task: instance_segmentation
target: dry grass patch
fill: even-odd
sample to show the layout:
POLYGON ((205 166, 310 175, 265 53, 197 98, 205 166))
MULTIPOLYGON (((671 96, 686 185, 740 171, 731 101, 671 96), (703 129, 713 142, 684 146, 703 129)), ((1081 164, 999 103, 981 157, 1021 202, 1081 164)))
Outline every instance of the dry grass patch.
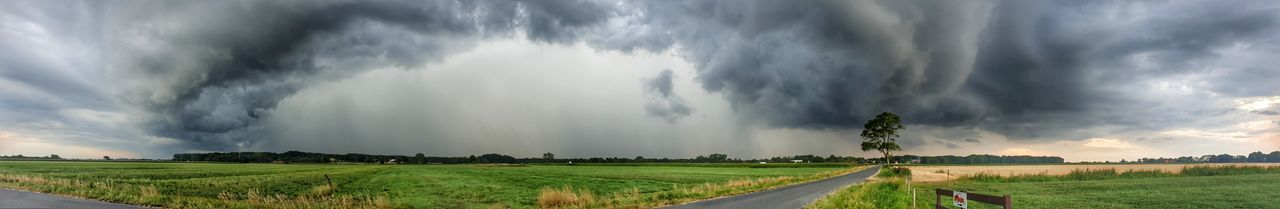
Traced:
POLYGON ((595 204, 595 200, 594 196, 590 191, 584 190, 574 191, 570 186, 565 186, 564 188, 558 189, 548 187, 542 188, 538 197, 538 203, 541 208, 585 208, 595 204))

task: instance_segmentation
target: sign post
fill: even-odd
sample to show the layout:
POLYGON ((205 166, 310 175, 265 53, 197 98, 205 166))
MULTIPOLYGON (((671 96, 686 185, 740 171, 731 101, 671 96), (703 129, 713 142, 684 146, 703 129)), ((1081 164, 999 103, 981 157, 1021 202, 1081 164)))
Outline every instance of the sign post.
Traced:
POLYGON ((953 191, 952 198, 953 196, 953 202, 954 206, 956 206, 962 209, 967 209, 967 202, 968 198, 967 193, 959 191, 953 191))

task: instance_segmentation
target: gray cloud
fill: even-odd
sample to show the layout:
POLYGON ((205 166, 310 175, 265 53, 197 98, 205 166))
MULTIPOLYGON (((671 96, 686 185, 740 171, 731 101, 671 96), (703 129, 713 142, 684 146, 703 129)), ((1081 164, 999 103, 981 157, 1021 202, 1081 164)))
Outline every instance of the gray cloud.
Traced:
POLYGON ((646 112, 653 116, 659 117, 669 122, 675 122, 680 118, 689 115, 693 110, 677 95, 673 91, 674 87, 673 80, 674 74, 672 70, 668 69, 661 72, 656 76, 645 81, 644 83, 645 93, 650 97, 648 101, 645 105, 646 112))
MULTIPOLYGON (((193 150, 253 149, 275 131, 259 122, 274 115, 279 102, 317 84, 338 81, 375 69, 415 69, 470 49, 487 40, 521 38, 540 44, 585 44, 600 50, 672 52, 694 66, 693 76, 703 90, 722 96, 740 120, 770 128, 845 131, 856 128, 877 112, 898 112, 913 127, 943 128, 948 130, 904 136, 903 145, 927 145, 926 136, 945 140, 977 143, 976 130, 995 132, 1013 140, 1081 139, 1104 134, 1205 126, 1239 119, 1230 105, 1233 98, 1280 95, 1273 57, 1280 55, 1280 13, 1275 1, 1244 1, 1228 4, 1206 1, 1128 1, 1124 2, 1036 1, 644 1, 622 2, 580 1, 445 1, 167 2, 60 3, 8 1, 0 11, 44 27, 29 34, 6 29, 0 44, 0 86, 0 103, 7 123, 40 121, 55 112, 70 108, 139 113, 131 116, 153 135, 183 140, 193 150), (92 52, 62 51, 31 53, 24 49, 47 49, 20 38, 46 35, 92 52)), ((670 69, 644 81, 646 112, 672 123, 691 114, 694 108, 674 93, 670 69)))
POLYGON ((945 146, 946 148, 951 149, 959 149, 960 147, 960 146, 954 143, 942 141, 935 141, 935 143, 941 144, 945 146))
MULTIPOLYGON (((978 127, 1021 139, 1053 138, 1082 139, 1091 136, 1076 130, 1103 125, 1146 126, 1163 127, 1157 118, 1133 118, 1128 112, 1163 99, 1135 97, 1134 91, 1114 91, 1118 88, 1134 88, 1133 82, 1164 78, 1160 75, 1198 73, 1196 62, 1209 62, 1220 59, 1215 51, 1243 42, 1265 43, 1261 50, 1271 49, 1277 13, 1274 2, 1258 1, 1239 4, 1215 4, 1211 2, 1075 2, 972 1, 968 2, 867 1, 847 2, 781 2, 699 1, 695 2, 645 2, 638 6, 646 12, 634 24, 669 29, 665 31, 636 33, 629 41, 607 40, 603 46, 636 43, 623 49, 666 49, 676 45, 696 67, 704 90, 723 93, 738 113, 775 127, 819 129, 856 127, 876 112, 891 111, 903 115, 908 123, 960 127, 978 127), (1140 59, 1160 65, 1155 71, 1136 69, 1142 67, 1130 61, 1140 59)), ((1210 83, 1258 92, 1243 95, 1264 95, 1275 92, 1264 84, 1242 85, 1231 81, 1243 79, 1225 78, 1210 83)), ((1248 69, 1244 76, 1262 74, 1248 69)))
POLYGON ((154 114, 148 123, 157 135, 188 140, 197 148, 217 150, 251 145, 265 135, 258 121, 268 116, 281 100, 316 81, 339 79, 368 70, 382 68, 412 68, 470 47, 480 40, 492 37, 508 37, 519 31, 534 41, 564 42, 575 37, 579 30, 601 22, 608 15, 601 11, 605 5, 587 1, 522 2, 502 1, 394 1, 362 2, 325 1, 321 2, 154 2, 109 5, 105 10, 119 15, 110 20, 108 27, 120 29, 119 33, 111 34, 114 45, 129 53, 113 57, 123 77, 141 80, 123 93, 130 102, 141 105, 154 114), (586 7, 600 9, 570 9, 586 7))

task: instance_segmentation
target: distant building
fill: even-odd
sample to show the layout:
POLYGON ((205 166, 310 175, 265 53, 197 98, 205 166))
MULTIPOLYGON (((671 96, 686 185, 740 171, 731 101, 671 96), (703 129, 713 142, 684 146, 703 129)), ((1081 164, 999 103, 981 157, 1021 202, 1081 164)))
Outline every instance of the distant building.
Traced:
POLYGON ((758 163, 760 164, 768 164, 768 162, 762 162, 764 161, 760 162, 758 163))
POLYGON ((802 160, 791 160, 792 163, 803 163, 806 161, 802 160))

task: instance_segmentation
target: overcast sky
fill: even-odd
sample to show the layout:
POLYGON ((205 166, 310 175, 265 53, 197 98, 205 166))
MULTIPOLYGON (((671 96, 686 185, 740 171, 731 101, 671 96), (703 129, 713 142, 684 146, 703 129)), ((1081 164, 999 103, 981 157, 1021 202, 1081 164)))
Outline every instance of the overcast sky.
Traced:
POLYGON ((804 154, 874 156, 859 150, 858 129, 875 114, 887 111, 902 115, 907 128, 898 140, 907 155, 1056 155, 1071 161, 1094 161, 1280 150, 1280 33, 1280 1, 739 1, 146 1, 0 0, 0 154, 166 158, 177 152, 298 150, 316 152, 456 156, 497 152, 527 158, 549 151, 564 157, 689 157, 721 152, 738 159, 804 154))

